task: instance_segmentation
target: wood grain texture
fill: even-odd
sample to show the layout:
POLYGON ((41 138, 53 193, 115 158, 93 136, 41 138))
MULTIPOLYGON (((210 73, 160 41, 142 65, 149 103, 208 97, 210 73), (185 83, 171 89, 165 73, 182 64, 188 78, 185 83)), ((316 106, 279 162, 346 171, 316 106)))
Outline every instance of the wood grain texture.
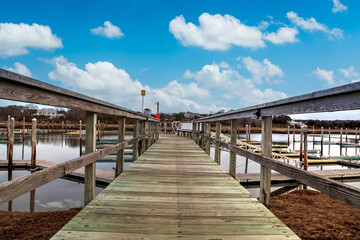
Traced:
POLYGON ((207 117, 205 117, 195 120, 197 122, 204 122, 219 121, 243 118, 249 118, 254 117, 255 112, 259 110, 261 117, 265 116, 286 115, 307 113, 328 112, 360 109, 360 83, 358 82, 333 88, 315 92, 266 103, 248 107, 227 112, 222 114, 218 114, 207 117))
POLYGON ((66 175, 97 160, 104 157, 125 147, 131 146, 135 142, 137 142, 148 137, 152 133, 148 133, 112 146, 107 148, 98 150, 96 151, 68 161, 63 163, 61 163, 43 170, 32 173, 34 174, 23 176, 11 181, 0 184, 0 205, 9 201, 43 185, 66 175))
MULTIPOLYGON (((216 163, 220 165, 220 157, 221 157, 220 153, 220 149, 219 144, 215 144, 215 154, 214 159, 216 163)), ((220 122, 216 122, 216 129, 215 138, 216 140, 220 140, 221 130, 221 126, 220 122)))
MULTIPOLYGON (((97 114, 92 112, 87 112, 86 115, 86 128, 85 153, 88 154, 96 151, 96 128, 97 114)), ((85 177, 84 188, 85 186, 84 195, 84 205, 87 205, 95 196, 95 181, 96 177, 95 176, 96 162, 93 162, 85 166, 85 177)))
POLYGON ((148 149, 143 155, 118 177, 76 216, 55 235, 52 239, 76 239, 80 238, 93 239, 298 239, 296 235, 222 169, 199 147, 191 139, 170 135, 160 135, 159 141, 148 149))
MULTIPOLYGON (((122 173, 124 169, 124 149, 120 149, 117 153, 116 164, 115 177, 119 176, 122 173)), ((120 143, 124 141, 125 139, 125 123, 126 119, 124 117, 120 117, 119 120, 118 139, 118 143, 120 143)))
MULTIPOLYGON (((266 207, 270 208, 270 203, 271 181, 271 168, 261 165, 260 172, 260 192, 259 199, 266 207)), ((272 156, 272 117, 263 117, 262 120, 262 128, 261 149, 261 153, 263 156, 270 157, 272 156)))
POLYGON ((2 69, 0 69, 0 98, 5 99, 24 102, 40 104, 69 108, 76 108, 88 111, 100 113, 109 114, 144 120, 155 121, 160 121, 154 118, 149 117, 137 112, 109 103, 74 92, 58 87, 18 74, 2 69))
MULTIPOLYGON (((237 130, 238 126, 237 121, 238 120, 234 119, 232 120, 231 121, 231 130, 230 139, 231 137, 230 143, 234 145, 236 145, 237 139, 237 130)), ((236 152, 232 151, 230 151, 230 158, 229 173, 231 176, 235 178, 236 172, 236 152)))
MULTIPOLYGON (((319 176, 310 172, 305 171, 289 164, 267 157, 246 150, 231 144, 225 143, 212 138, 211 139, 212 143, 217 143, 222 147, 234 152, 244 157, 246 157, 260 164, 265 166, 301 183, 309 186, 331 196, 354 206, 360 209, 360 191, 358 188, 319 176)), ((201 135, 205 138, 207 136, 201 135)))

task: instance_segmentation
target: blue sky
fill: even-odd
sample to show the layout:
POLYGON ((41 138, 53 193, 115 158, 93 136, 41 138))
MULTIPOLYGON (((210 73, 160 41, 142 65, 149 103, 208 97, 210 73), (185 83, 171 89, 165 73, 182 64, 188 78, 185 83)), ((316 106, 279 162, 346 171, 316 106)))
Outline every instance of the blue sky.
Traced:
MULTIPOLYGON (((0 67, 31 76, 36 79, 98 98, 136 110, 141 108, 140 90, 144 88, 147 92, 145 106, 155 110, 155 102, 160 101, 161 110, 165 112, 190 111, 201 112, 215 112, 222 109, 234 109, 350 83, 360 79, 360 16, 360 2, 347 0, 287 1, 157 1, 153 0, 113 1, 12 1, 2 0, 3 10, 0 19, 0 67)), ((3 100, 1 105, 9 103, 3 100)))

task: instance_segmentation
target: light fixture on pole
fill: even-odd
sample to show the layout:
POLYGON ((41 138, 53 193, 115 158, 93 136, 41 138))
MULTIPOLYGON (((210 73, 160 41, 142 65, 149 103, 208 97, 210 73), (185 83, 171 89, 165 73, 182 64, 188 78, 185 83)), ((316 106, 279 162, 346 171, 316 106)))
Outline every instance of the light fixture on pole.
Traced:
POLYGON ((144 115, 144 102, 145 90, 141 90, 142 102, 142 112, 144 115))

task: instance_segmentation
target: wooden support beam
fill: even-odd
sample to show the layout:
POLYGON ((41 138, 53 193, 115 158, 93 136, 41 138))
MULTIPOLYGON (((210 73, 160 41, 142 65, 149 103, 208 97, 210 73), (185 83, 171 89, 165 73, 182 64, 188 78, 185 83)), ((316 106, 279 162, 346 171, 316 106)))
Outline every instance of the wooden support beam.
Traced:
POLYGON ((35 171, 36 165, 36 145, 37 133, 36 129, 37 127, 37 121, 34 117, 32 120, 31 141, 31 169, 30 169, 32 172, 35 171))
MULTIPOLYGON (((260 176, 260 195, 259 200, 268 208, 270 208, 270 203, 271 181, 271 168, 268 167, 264 165, 261 165, 260 176)), ((262 129, 261 150, 261 155, 264 156, 272 158, 272 117, 262 117, 262 129)))
MULTIPOLYGON (((236 153, 232 151, 230 151, 230 159, 229 170, 229 174, 234 178, 235 178, 236 172, 236 153)), ((233 145, 236 145, 237 143, 237 127, 238 129, 237 121, 238 120, 234 119, 232 120, 231 121, 231 142, 229 142, 233 145)))
MULTIPOLYGON (((10 125, 9 140, 8 145, 9 143, 8 163, 8 181, 10 181, 12 180, 13 162, 13 156, 14 138, 14 134, 15 122, 14 118, 11 118, 10 121, 10 125)), ((12 211, 12 201, 9 201, 8 204, 8 211, 12 211)))
POLYGON ((23 117, 22 122, 22 160, 24 160, 24 156, 25 144, 25 117, 23 117))
MULTIPOLYGON (((307 132, 307 126, 305 125, 304 124, 301 128, 302 133, 303 137, 304 147, 304 152, 303 156, 304 170, 307 171, 308 169, 308 149, 307 132)), ((302 188, 307 189, 307 186, 305 185, 302 186, 304 187, 302 188)))
MULTIPOLYGON (((196 136, 196 142, 199 147, 200 145, 200 135, 198 134, 196 136)), ((195 123, 197 124, 196 131, 197 133, 200 133, 200 124, 202 123, 195 123)))
POLYGON ((156 141, 159 140, 159 136, 160 132, 159 131, 159 127, 160 123, 158 122, 154 124, 156 124, 156 141))
MULTIPOLYGON (((146 132, 144 133, 148 133, 151 132, 151 126, 149 121, 146 121, 146 132)), ((147 140, 147 143, 146 150, 151 147, 151 136, 149 136, 147 140)))
POLYGON ((271 194, 271 197, 273 197, 281 195, 286 193, 300 186, 302 184, 296 184, 293 186, 285 186, 278 189, 272 192, 271 192, 270 196, 271 194))
POLYGON ((293 150, 295 150, 295 133, 296 135, 295 127, 295 123, 293 126, 293 150))
MULTIPOLYGON (((145 121, 141 121, 141 135, 147 134, 146 133, 146 123, 145 121)), ((141 142, 141 156, 146 150, 146 141, 144 138, 141 142)))
MULTIPOLYGON (((115 177, 119 176, 124 170, 124 149, 120 149, 117 153, 116 165, 115 172, 115 177)), ((118 143, 120 143, 124 141, 125 139, 125 127, 126 121, 125 117, 119 117, 118 137, 118 143)))
POLYGON ((315 128, 313 125, 312 129, 313 131, 312 132, 313 146, 313 150, 315 150, 315 128))
POLYGON ((324 154, 323 149, 323 127, 321 127, 321 140, 320 141, 321 143, 320 156, 323 156, 323 152, 324 154))
MULTIPOLYGON (((28 192, 54 180, 62 177, 80 168, 96 162, 97 160, 117 151, 122 148, 130 146, 135 142, 140 141, 147 138, 151 133, 147 133, 149 134, 139 136, 135 138, 116 144, 113 146, 93 152, 71 160, 61 163, 55 165, 40 171, 37 171, 32 174, 23 176, 18 178, 11 181, 0 184, 0 205, 1 205, 7 202, 28 192)), ((96 138, 93 136, 94 140, 96 138)))
MULTIPOLYGON (((205 149, 205 138, 203 137, 201 137, 201 147, 204 151, 205 149)), ((204 122, 202 123, 201 124, 201 130, 200 130, 202 134, 205 134, 205 131, 206 127, 204 122)))
POLYGON ((340 131, 340 156, 342 156, 342 147, 343 143, 342 145, 343 139, 343 128, 341 128, 340 131))
MULTIPOLYGON (((205 151, 209 156, 210 154, 210 141, 211 140, 207 139, 205 141, 205 151)), ((209 123, 207 123, 205 124, 206 128, 206 133, 205 133, 209 138, 210 136, 210 130, 211 130, 210 128, 211 124, 209 123)))
POLYGON ((80 156, 82 156, 82 122, 80 119, 79 124, 79 142, 80 156))
POLYGON ((288 140, 287 143, 288 141, 288 146, 290 146, 290 126, 288 126, 288 140))
MULTIPOLYGON (((220 155, 221 157, 220 153, 221 155, 219 144, 216 143, 215 146, 215 162, 220 165, 221 158, 220 155)), ((220 140, 221 130, 221 124, 220 122, 216 122, 216 133, 215 138, 216 140, 220 140)))
MULTIPOLYGON (((92 112, 87 112, 86 115, 86 143, 85 152, 86 154, 91 153, 96 151, 96 126, 97 114, 92 112)), ((96 161, 85 166, 85 181, 84 204, 85 206, 95 198, 95 185, 96 175, 95 177, 96 171, 96 161)))
MULTIPOLYGON (((33 173, 36 171, 36 137, 37 133, 36 129, 37 121, 34 117, 32 120, 31 141, 31 166, 30 170, 32 174, 33 173)), ((35 190, 31 190, 30 195, 30 212, 34 212, 35 210, 35 190)))
MULTIPOLYGON (((256 153, 251 152, 234 145, 222 142, 215 139, 211 138, 212 143, 219 143, 220 146, 236 153, 244 157, 248 157, 254 161, 282 174, 303 184, 305 184, 326 194, 330 196, 345 202, 354 206, 360 209, 360 190, 353 186, 342 183, 338 181, 332 180, 313 173, 310 171, 304 171, 304 170, 289 164, 281 162, 281 161, 260 155, 256 153)), ((1 199, 1 187, 0 189, 0 201, 1 199)))
MULTIPOLYGON (((138 142, 134 142, 133 145, 133 161, 137 160, 138 156, 139 143, 138 142)), ((138 135, 139 127, 139 120, 134 120, 133 133, 133 138, 136 139, 138 135)))

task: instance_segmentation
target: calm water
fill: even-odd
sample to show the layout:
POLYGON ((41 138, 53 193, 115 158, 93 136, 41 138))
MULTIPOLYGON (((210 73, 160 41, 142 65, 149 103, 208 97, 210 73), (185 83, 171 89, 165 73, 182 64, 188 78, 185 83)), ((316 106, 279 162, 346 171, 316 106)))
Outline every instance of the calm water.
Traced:
MULTIPOLYGON (((61 179, 58 179, 35 190, 36 194, 35 211, 63 210, 75 207, 80 207, 83 205, 84 185, 79 183, 61 179)), ((79 136, 62 136, 62 134, 45 134, 43 135, 38 135, 37 148, 37 159, 46 160, 57 162, 64 162, 70 160, 79 156, 79 136)), ((13 210, 18 211, 28 211, 30 203, 30 194, 26 194, 13 200, 13 210)), ((221 165, 227 172, 229 169, 229 152, 225 151, 221 151, 221 165)), ((16 141, 14 147, 14 160, 22 159, 22 142, 16 141)), ((115 163, 97 163, 95 168, 114 172, 115 163)), ((29 136, 26 137, 24 151, 24 159, 30 159, 31 142, 29 136)), ((260 164, 249 160, 248 173, 260 173, 260 164)), ((287 134, 273 134, 273 143, 287 143, 287 134)), ((237 156, 237 173, 244 173, 245 169, 245 158, 237 156)), ((0 144, 0 159, 6 159, 6 144, 0 144)), ((330 145, 330 155, 339 155, 339 151, 340 147, 336 145, 330 145)), ((29 171, 13 171, 13 179, 29 174, 29 171)), ((0 183, 7 182, 7 171, 0 171, 0 183)), ((262 134, 251 134, 251 141, 260 141, 262 134)), ((348 168, 335 165, 333 166, 324 166, 323 169, 335 169, 348 168)), ((252 187, 249 191, 256 197, 258 197, 259 190, 252 187)), ((324 156, 329 153, 329 145, 324 145, 324 156)), ((309 136, 309 150, 313 150, 312 141, 312 136, 309 136)), ((354 147, 347 150, 349 155, 355 155, 354 147)), ((118 136, 107 135, 102 139, 113 139, 118 136)), ((339 135, 333 135, 332 141, 339 141, 339 135)), ((0 210, 7 210, 7 204, 0 205, 0 210)), ((310 166, 309 170, 320 170, 320 167, 310 166)), ((360 183, 346 183, 358 187, 360 187, 360 183)), ((214 157, 214 148, 211 149, 210 157, 214 157)), ((96 188, 96 194, 98 194, 103 190, 100 188, 96 188)), ((300 149, 298 141, 295 145, 295 149, 300 149)), ((132 163, 125 162, 125 169, 132 163)), ((315 145, 315 149, 320 149, 320 145, 315 145)), ((240 139, 244 139, 245 135, 240 135, 240 139)), ((328 140, 327 135, 324 135, 324 140, 328 140)), ((299 140, 299 135, 296 135, 296 139, 299 140)), ((132 136, 126 136, 127 140, 132 136)), ((321 140, 317 136, 315 140, 321 140)), ((292 135, 290 135, 290 140, 292 141, 292 135)), ((345 147, 342 152, 345 154, 345 147)))

